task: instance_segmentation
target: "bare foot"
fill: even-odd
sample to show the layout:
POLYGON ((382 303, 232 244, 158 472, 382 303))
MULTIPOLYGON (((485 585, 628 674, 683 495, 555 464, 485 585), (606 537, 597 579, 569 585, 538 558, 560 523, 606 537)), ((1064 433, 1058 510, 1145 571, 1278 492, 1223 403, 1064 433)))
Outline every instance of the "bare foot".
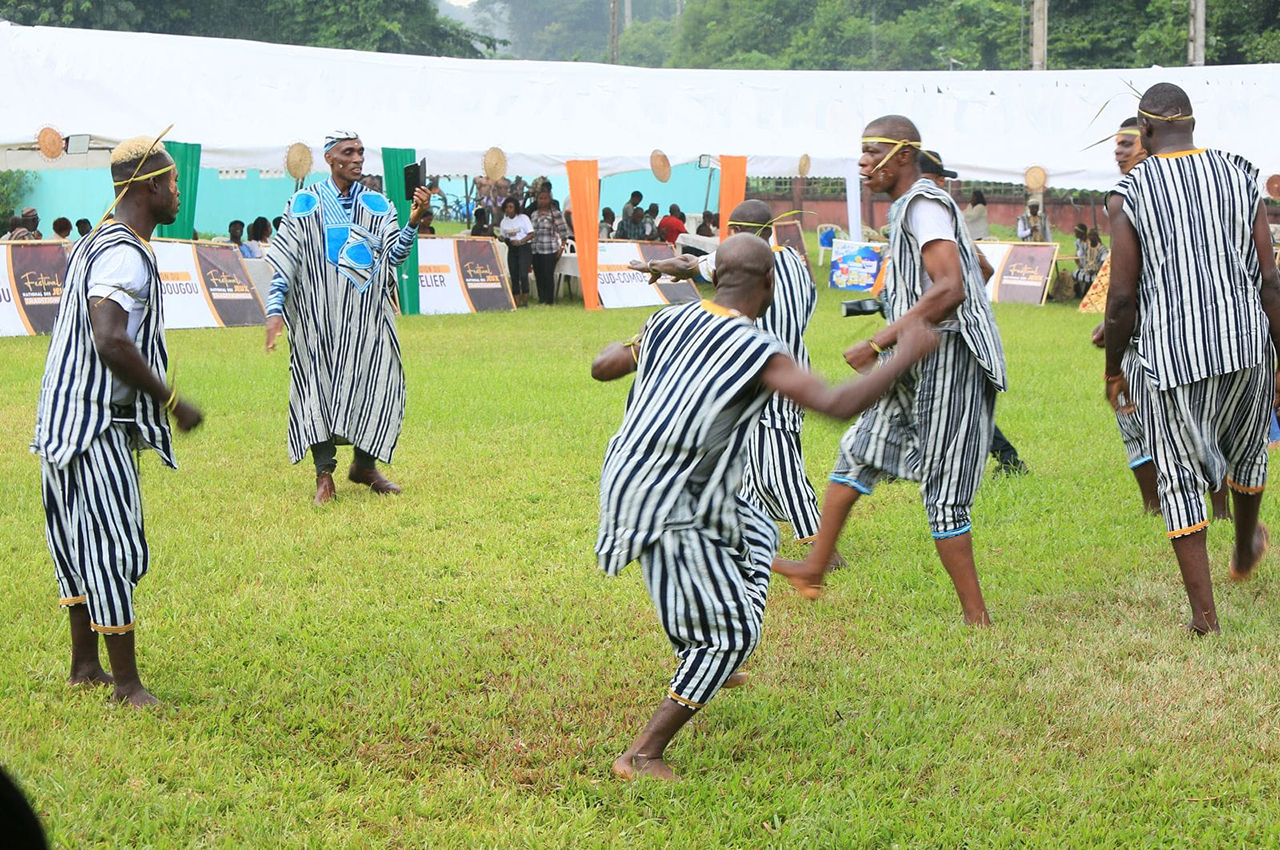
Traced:
POLYGON ((847 562, 838 550, 834 550, 828 564, 828 570, 837 570, 848 566, 847 562))
POLYGON ((981 628, 990 627, 991 621, 988 613, 984 610, 975 615, 972 615, 967 613, 963 615, 965 625, 981 628))
POLYGON ((811 600, 817 600, 822 592, 822 585, 825 574, 825 569, 821 567, 811 567, 807 561, 798 561, 775 558, 772 567, 772 571, 786 578, 789 583, 805 598, 811 600))
POLYGON ((1216 624, 1210 626, 1206 619, 1200 618, 1191 621, 1183 625, 1183 629, 1187 632, 1189 636, 1195 638, 1207 636, 1218 633, 1220 633, 1220 627, 1216 624))
POLYGON ((84 685, 114 685, 114 678, 103 669, 100 664, 92 664, 73 668, 68 681, 71 686, 84 685))
POLYGON ((128 689, 123 689, 117 684, 111 698, 116 701, 127 704, 135 708, 145 708, 160 704, 159 700, 152 695, 141 685, 128 689))
POLYGON ((666 781, 679 781, 680 777, 660 758, 651 758, 639 754, 625 753, 613 763, 612 771, 615 777, 626 781, 630 781, 640 777, 649 777, 666 781))
POLYGON ((1230 579, 1237 582, 1244 581, 1251 577, 1253 570, 1266 554, 1269 549, 1269 531, 1263 523, 1259 522, 1255 531, 1250 562, 1247 567, 1241 568, 1238 554, 1233 554, 1228 574, 1230 579))
POLYGON ((742 686, 748 683, 750 677, 748 673, 744 672, 734 672, 723 684, 721 689, 730 689, 742 686))

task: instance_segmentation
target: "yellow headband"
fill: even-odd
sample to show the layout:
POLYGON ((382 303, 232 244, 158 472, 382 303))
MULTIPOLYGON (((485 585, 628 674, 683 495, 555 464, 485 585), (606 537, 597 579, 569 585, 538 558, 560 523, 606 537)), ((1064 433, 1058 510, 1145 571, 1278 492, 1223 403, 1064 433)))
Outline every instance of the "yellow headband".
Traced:
POLYGON ((161 168, 145 174, 132 176, 126 180, 114 182, 114 186, 118 187, 127 185, 131 183, 144 181, 176 169, 176 163, 172 163, 161 168))
POLYGON ((1135 128, 1127 128, 1119 130, 1116 134, 1118 136, 1139 136, 1139 131, 1135 128))
POLYGON ((802 215, 806 214, 817 215, 816 211, 808 210, 793 210, 777 216, 764 223, 737 221, 731 220, 726 223, 726 226, 732 226, 742 228, 753 228, 759 230, 770 228, 781 219, 795 215, 802 215))
POLYGON ((940 160, 922 148, 922 142, 902 139, 898 140, 885 137, 862 137, 861 144, 878 143, 890 144, 895 145, 872 170, 873 173, 879 169, 904 147, 912 147, 939 165, 943 164, 940 160))
POLYGON ((1184 115, 1180 114, 1176 115, 1168 116, 1159 115, 1148 112, 1139 108, 1139 114, 1150 119, 1170 122, 1175 121, 1192 120, 1194 115, 1184 115))
POLYGON ((100 219, 94 229, 101 226, 111 215, 116 207, 128 191, 128 186, 136 180, 147 179, 158 174, 164 173, 177 166, 173 164, 141 178, 137 177, 143 166, 154 151, 156 147, 172 128, 172 123, 160 134, 155 138, 145 153, 140 159, 132 175, 128 180, 114 183, 113 186, 125 186, 119 192, 107 210, 100 219))

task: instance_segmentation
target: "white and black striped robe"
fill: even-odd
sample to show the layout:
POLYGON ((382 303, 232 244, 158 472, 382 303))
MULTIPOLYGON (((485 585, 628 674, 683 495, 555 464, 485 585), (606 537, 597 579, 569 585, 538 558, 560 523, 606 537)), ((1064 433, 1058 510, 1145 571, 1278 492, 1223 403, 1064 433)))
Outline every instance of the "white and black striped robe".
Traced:
MULTIPOLYGON (((41 385, 32 450, 55 468, 63 469, 111 426, 114 377, 94 346, 88 293, 92 264, 109 249, 125 244, 140 251, 151 279, 148 300, 136 339, 141 355, 153 373, 163 379, 169 366, 163 320, 163 302, 159 274, 151 248, 127 225, 111 221, 76 243, 70 257, 41 385)), ((170 426, 162 403, 140 391, 133 402, 132 420, 143 443, 155 449, 165 465, 176 467, 172 451, 170 426)))
POLYGON ((690 708, 700 708, 753 651, 759 640, 770 567, 779 542, 777 528, 759 508, 739 495, 748 440, 770 395, 758 379, 769 358, 786 353, 782 344, 747 321, 707 301, 663 309, 648 320, 640 344, 638 366, 621 427, 608 446, 601 475, 600 522, 596 551, 601 569, 614 576, 632 560, 640 560, 652 601, 680 662, 669 689, 670 697, 690 708))
POLYGON ((403 424, 405 405, 405 382, 395 322, 395 267, 385 259, 400 233, 394 208, 383 195, 353 183, 351 223, 372 235, 378 254, 373 275, 363 292, 344 276, 328 251, 322 194, 333 186, 330 180, 302 190, 292 198, 265 258, 289 284, 283 312, 290 337, 291 376, 287 449, 292 463, 302 460, 311 446, 331 439, 352 444, 386 463, 391 461, 403 424))

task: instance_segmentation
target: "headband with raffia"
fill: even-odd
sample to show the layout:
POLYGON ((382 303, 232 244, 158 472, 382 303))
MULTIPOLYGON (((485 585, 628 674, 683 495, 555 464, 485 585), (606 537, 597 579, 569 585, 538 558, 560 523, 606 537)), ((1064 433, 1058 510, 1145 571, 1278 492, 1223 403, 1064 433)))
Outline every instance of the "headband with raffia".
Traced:
POLYGON ((131 176, 127 180, 113 182, 114 187, 121 187, 119 192, 94 229, 100 226, 110 217, 114 210, 127 193, 131 185, 167 173, 172 170, 176 169, 176 163, 172 162, 165 166, 142 176, 139 173, 148 160, 156 151, 162 140, 172 128, 174 124, 170 124, 166 129, 155 138, 140 159, 131 176))
POLYGON ((940 160, 927 151, 923 149, 921 141, 915 141, 904 139, 895 139, 884 137, 863 137, 860 143, 865 144, 879 143, 895 145, 872 170, 872 174, 878 170, 904 147, 909 147, 913 148, 939 165, 943 164, 940 160))

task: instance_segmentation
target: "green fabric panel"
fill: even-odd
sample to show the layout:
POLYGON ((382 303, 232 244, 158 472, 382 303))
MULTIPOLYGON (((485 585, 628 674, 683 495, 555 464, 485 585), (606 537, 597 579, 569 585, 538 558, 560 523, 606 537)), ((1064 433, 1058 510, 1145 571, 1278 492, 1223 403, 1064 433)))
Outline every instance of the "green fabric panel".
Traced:
MULTIPOLYGON (((403 171, 406 166, 416 161, 416 150, 410 149, 384 147, 382 151, 384 174, 384 187, 398 214, 398 220, 402 226, 409 221, 411 202, 404 200, 405 188, 403 171)), ((419 313, 419 302, 418 271, 419 265, 417 243, 416 239, 408 258, 398 271, 398 281, 401 311, 404 315, 415 315, 419 313)))
POLYGON ((166 238, 190 240, 193 236, 201 155, 201 145, 197 144, 165 141, 164 146, 177 165, 180 205, 178 216, 172 225, 160 225, 157 229, 157 235, 166 238))

